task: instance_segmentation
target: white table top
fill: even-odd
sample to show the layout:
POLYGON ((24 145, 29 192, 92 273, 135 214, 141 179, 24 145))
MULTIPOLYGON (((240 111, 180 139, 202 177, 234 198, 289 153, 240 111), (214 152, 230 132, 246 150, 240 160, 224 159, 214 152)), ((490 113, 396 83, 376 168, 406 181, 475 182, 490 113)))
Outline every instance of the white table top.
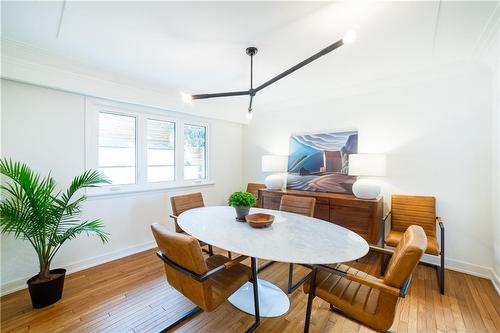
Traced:
POLYGON ((275 261, 305 264, 325 264, 345 262, 357 259, 365 255, 369 248, 368 243, 359 235, 347 229, 332 223, 314 218, 291 213, 259 208, 251 208, 250 214, 260 212, 275 215, 274 223, 270 226, 262 229, 251 228, 246 222, 239 222, 235 220, 236 214, 234 208, 227 206, 216 206, 191 209, 181 214, 178 218, 178 224, 185 232, 202 241, 225 250, 253 257, 275 261))

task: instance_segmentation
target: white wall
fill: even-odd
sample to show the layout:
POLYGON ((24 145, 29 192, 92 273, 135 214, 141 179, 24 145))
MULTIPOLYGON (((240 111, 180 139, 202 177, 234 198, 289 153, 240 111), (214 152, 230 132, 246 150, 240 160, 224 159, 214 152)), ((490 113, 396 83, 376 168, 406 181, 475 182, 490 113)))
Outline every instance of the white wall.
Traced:
POLYGON ((383 190, 386 210, 391 193, 427 194, 437 196, 437 213, 445 219, 446 234, 447 266, 489 277, 493 263, 493 245, 491 215, 492 194, 492 113, 491 82, 488 70, 481 66, 457 64, 456 68, 417 74, 413 79, 406 78, 399 86, 379 90, 375 87, 364 89, 369 92, 338 99, 325 100, 278 112, 264 113, 256 112, 253 120, 244 132, 244 149, 248 162, 244 164, 244 181, 260 181, 264 176, 260 171, 260 159, 263 154, 288 154, 289 135, 293 133, 320 132, 332 130, 359 129, 359 152, 387 153, 388 173, 384 179, 383 190))
POLYGON ((492 135, 493 145, 492 149, 493 163, 492 167, 493 173, 492 186, 492 196, 493 200, 492 209, 492 223, 493 235, 494 257, 494 265, 493 269, 494 275, 494 282, 500 294, 500 99, 500 33, 497 31, 487 52, 484 54, 483 59, 490 69, 492 80, 492 125, 493 131, 492 135))
MULTIPOLYGON (((212 179, 216 184, 211 186, 185 189, 181 191, 161 191, 89 198, 84 206, 84 218, 102 218, 111 237, 111 241, 103 246, 97 238, 83 236, 64 245, 54 261, 52 267, 64 267, 72 271, 147 248, 152 247, 153 240, 149 227, 153 222, 172 223, 168 216, 170 212, 169 196, 182 192, 202 191, 207 205, 223 204, 230 193, 243 187, 242 178, 242 125, 220 120, 209 120, 211 125, 211 135, 210 158, 212 179)), ((2 157, 9 157, 26 162, 33 168, 44 175, 51 170, 53 176, 61 187, 68 185, 72 178, 84 171, 84 118, 85 96, 6 80, 2 80, 1 140, 2 157)), ((1 278, 2 292, 24 287, 26 279, 38 272, 37 259, 34 252, 27 243, 7 237, 2 237, 1 248, 1 278)))

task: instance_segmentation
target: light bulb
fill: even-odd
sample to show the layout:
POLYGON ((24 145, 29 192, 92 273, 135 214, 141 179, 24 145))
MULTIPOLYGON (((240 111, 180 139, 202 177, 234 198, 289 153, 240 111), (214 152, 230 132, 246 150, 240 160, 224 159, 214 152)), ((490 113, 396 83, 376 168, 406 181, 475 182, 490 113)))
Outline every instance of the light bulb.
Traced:
POLYGON ((252 119, 253 115, 252 111, 248 111, 246 115, 247 120, 248 119, 252 119))
POLYGON ((342 41, 346 44, 351 44, 355 42, 357 36, 355 31, 351 30, 346 33, 342 39, 342 41))
POLYGON ((181 91, 181 95, 184 102, 190 104, 192 101, 193 100, 192 95, 182 92, 181 91))

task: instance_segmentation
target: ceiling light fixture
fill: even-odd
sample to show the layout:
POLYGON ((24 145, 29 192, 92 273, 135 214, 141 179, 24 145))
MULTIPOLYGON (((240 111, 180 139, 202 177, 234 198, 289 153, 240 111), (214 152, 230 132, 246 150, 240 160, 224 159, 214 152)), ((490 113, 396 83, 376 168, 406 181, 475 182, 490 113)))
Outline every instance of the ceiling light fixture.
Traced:
POLYGON ((246 118, 250 120, 251 118, 252 120, 253 114, 251 110, 248 110, 247 115, 246 113, 246 118))
POLYGON ((182 98, 185 103, 189 103, 189 104, 191 103, 193 99, 192 95, 182 92, 181 93, 182 98))
POLYGON ((246 52, 250 57, 250 89, 248 90, 228 92, 204 94, 199 94, 183 96, 184 101, 191 102, 192 100, 213 98, 248 95, 250 96, 247 118, 251 118, 252 114, 252 110, 253 98, 255 97, 256 93, 268 86, 285 77, 308 64, 345 44, 353 43, 356 38, 356 35, 354 31, 349 31, 343 38, 328 46, 322 50, 299 63, 278 75, 255 88, 253 88, 253 58, 257 53, 258 49, 255 47, 247 47, 246 52))

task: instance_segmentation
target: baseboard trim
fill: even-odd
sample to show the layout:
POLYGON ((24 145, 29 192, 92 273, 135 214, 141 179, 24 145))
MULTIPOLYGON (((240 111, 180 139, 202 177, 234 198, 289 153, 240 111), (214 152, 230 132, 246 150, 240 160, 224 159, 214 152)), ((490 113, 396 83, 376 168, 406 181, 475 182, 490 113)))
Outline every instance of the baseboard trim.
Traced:
POLYGON ((500 277, 497 275, 495 270, 493 268, 491 271, 491 280, 498 294, 500 295, 500 277))
MULTIPOLYGON (((488 279, 492 279, 492 269, 487 267, 482 266, 465 262, 460 260, 449 258, 445 258, 445 268, 448 269, 488 279)), ((436 265, 440 265, 440 258, 434 256, 424 255, 421 261, 428 263, 436 265)))
MULTIPOLYGON (((68 274, 74 273, 86 269, 134 254, 145 251, 156 247, 156 243, 152 241, 130 247, 87 259, 71 264, 65 266, 68 274)), ((26 277, 4 283, 0 287, 0 296, 4 296, 13 292, 27 288, 26 282, 32 275, 26 277)))
MULTIPOLYGON (((495 273, 494 269, 474 264, 451 258, 445 258, 445 268, 451 270, 487 279, 491 281, 495 288, 498 294, 500 295, 500 279, 495 273)), ((436 265, 440 265, 440 258, 435 256, 424 254, 421 261, 429 264, 436 265)), ((387 246, 387 248, 394 249, 394 248, 387 246)))
MULTIPOLYGON (((157 247, 155 242, 146 242, 148 243, 141 244, 117 251, 83 260, 72 264, 66 265, 67 274, 73 273, 102 264, 131 255, 157 247)), ((473 264, 450 258, 446 258, 445 263, 445 268, 455 271, 488 279, 492 282, 498 294, 500 295, 500 277, 496 274, 494 270, 486 267, 473 264)), ((32 276, 28 276, 20 279, 7 282, 1 285, 0 290, 0 297, 16 291, 21 290, 26 288, 26 281, 32 276)), ((424 255, 421 261, 435 265, 439 263, 439 257, 424 255)))

